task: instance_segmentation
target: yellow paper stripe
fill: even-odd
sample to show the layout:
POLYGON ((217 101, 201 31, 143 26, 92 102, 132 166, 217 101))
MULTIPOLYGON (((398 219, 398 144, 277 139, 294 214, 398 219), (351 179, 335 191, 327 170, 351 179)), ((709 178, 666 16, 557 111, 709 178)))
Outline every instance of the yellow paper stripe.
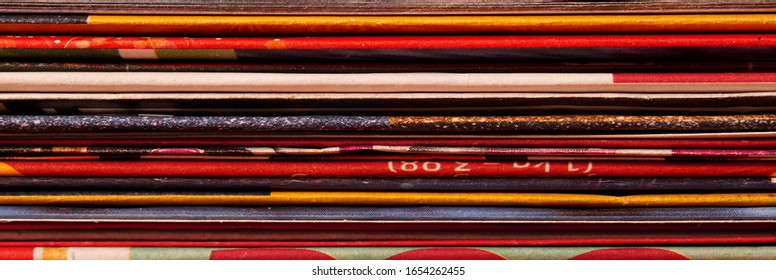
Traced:
POLYGON ((776 206, 776 193, 735 193, 713 194, 668 194, 617 196, 582 194, 532 193, 437 193, 415 192, 274 192, 270 195, 97 195, 40 195, 0 196, 0 204, 13 205, 59 205, 74 204, 97 205, 415 205, 502 206, 559 207, 676 207, 699 206, 727 206, 731 207, 776 206))
POLYGON ((42 255, 42 260, 66 260, 68 259, 67 254, 68 256, 68 248, 64 247, 46 247, 41 250, 43 250, 42 255))
POLYGON ((510 16, 154 16, 90 15, 88 21, 89 25, 114 26, 117 31, 145 28, 147 32, 160 33, 187 30, 201 34, 207 33, 272 34, 314 33, 375 32, 401 33, 406 32, 707 32, 744 31, 776 31, 776 14, 680 14, 676 15, 574 15, 510 16))

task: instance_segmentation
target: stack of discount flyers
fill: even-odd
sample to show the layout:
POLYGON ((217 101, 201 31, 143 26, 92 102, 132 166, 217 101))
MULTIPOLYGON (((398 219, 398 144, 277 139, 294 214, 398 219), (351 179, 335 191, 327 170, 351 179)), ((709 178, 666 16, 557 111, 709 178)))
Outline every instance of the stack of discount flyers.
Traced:
POLYGON ((0 222, 0 259, 391 259, 776 259, 776 99, 776 6, 768 1, 642 1, 598 2, 537 0, 503 1, 293 1, 26 0, 0 3, 0 222))

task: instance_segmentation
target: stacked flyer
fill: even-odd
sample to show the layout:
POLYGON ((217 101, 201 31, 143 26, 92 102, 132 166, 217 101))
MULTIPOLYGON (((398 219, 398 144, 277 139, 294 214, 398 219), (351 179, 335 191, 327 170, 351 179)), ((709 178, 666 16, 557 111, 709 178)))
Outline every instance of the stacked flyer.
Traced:
POLYGON ((776 259, 776 98, 776 6, 765 1, 703 1, 687 4, 676 1, 423 1, 215 1, 25 0, 0 4, 0 167, 0 259, 429 259, 776 259))

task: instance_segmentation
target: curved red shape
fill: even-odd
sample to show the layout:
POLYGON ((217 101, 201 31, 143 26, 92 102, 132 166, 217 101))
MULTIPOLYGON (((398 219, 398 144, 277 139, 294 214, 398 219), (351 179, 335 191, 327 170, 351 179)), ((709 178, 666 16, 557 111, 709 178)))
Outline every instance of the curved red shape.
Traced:
POLYGON ((211 252, 210 259, 213 260, 335 260, 335 258, 327 254, 317 251, 306 249, 274 249, 245 249, 223 250, 216 250, 211 252))
POLYGON ((570 259, 574 260, 689 260, 689 258, 676 252, 664 249, 646 248, 616 248, 612 249, 602 249, 584 253, 570 259))
POLYGON ((480 249, 462 248, 432 248, 428 249, 418 249, 405 252, 389 257, 388 260, 504 260, 505 258, 495 253, 480 249))

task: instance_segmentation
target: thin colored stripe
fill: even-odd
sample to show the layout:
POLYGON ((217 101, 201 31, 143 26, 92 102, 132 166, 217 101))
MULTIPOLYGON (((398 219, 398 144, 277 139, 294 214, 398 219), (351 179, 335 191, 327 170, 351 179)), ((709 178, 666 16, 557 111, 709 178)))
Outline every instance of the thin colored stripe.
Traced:
POLYGON ((8 205, 60 205, 64 204, 97 205, 226 205, 407 205, 495 206, 560 207, 695 207, 751 207, 776 206, 776 193, 734 193, 712 194, 670 194, 615 196, 578 194, 530 193, 427 193, 415 192, 409 193, 387 192, 272 192, 271 195, 160 195, 155 194, 117 195, 65 194, 41 195, 30 193, 23 195, 0 195, 0 203, 8 205))
POLYGON ((640 73, 636 74, 630 73, 615 73, 613 76, 614 83, 716 83, 733 82, 764 83, 776 80, 776 73, 748 73, 744 75, 736 73, 684 73, 662 74, 654 74, 640 73))
POLYGON ((282 33, 286 34, 303 33, 361 33, 452 32, 597 32, 666 32, 670 31, 689 32, 751 31, 775 31, 776 14, 685 14, 679 15, 556 15, 530 16, 417 16, 409 17, 387 16, 199 16, 156 16, 90 15, 87 22, 100 31, 140 32, 146 30, 153 33, 190 32, 197 34, 243 34, 282 33))
POLYGON ((215 38, 163 37, 102 37, 80 36, 8 36, 0 37, 0 48, 5 49, 203 49, 284 50, 325 50, 340 49, 349 50, 394 49, 432 50, 441 49, 517 49, 620 48, 703 47, 776 47, 776 34, 684 34, 682 35, 574 35, 472 36, 352 36, 330 37, 267 37, 215 38))

